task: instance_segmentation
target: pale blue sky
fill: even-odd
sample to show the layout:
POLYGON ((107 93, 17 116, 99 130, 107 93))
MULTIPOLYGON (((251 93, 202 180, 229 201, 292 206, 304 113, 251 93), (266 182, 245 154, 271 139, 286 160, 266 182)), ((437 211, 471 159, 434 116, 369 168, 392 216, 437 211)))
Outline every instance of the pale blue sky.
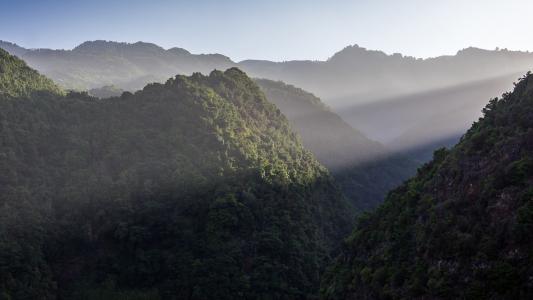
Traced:
POLYGON ((0 39, 15 42, 25 47, 61 48, 70 49, 83 41, 99 39, 131 42, 140 41, 152 42, 167 48, 176 46, 185 48, 194 53, 222 53, 237 61, 248 58, 273 60, 312 59, 324 60, 347 45, 358 44, 366 48, 383 50, 388 53, 398 52, 417 57, 428 57, 454 53, 458 50, 470 46, 492 49, 496 47, 520 50, 533 50, 533 41, 530 30, 532 22, 533 1, 521 0, 496 1, 492 0, 398 0, 394 1, 376 0, 331 0, 327 1, 307 0, 276 0, 266 1, 248 0, 202 0, 176 1, 102 0, 85 1, 73 0, 0 0, 0 39))

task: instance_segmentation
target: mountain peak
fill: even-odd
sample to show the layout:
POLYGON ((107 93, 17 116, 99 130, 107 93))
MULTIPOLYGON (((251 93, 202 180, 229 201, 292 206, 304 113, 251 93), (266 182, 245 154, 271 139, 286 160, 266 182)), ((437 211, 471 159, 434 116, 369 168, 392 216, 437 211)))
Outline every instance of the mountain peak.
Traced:
POLYGON ((388 55, 382 51, 374 50, 370 50, 366 48, 360 46, 356 44, 348 46, 333 55, 328 61, 336 61, 349 62, 358 61, 361 59, 366 59, 370 57, 381 58, 387 57, 388 55))
POLYGON ((167 52, 172 53, 178 55, 191 55, 191 53, 187 50, 183 48, 175 47, 168 49, 167 52))
POLYGON ((87 41, 75 47, 72 51, 82 53, 96 53, 112 51, 123 50, 134 50, 151 51, 155 52, 164 51, 163 48, 152 43, 141 42, 141 41, 133 43, 120 42, 101 40, 95 40, 93 41, 87 41))
POLYGON ((465 55, 474 55, 485 54, 494 52, 495 51, 488 50, 470 46, 470 47, 465 48, 458 51, 456 55, 458 56, 465 55))

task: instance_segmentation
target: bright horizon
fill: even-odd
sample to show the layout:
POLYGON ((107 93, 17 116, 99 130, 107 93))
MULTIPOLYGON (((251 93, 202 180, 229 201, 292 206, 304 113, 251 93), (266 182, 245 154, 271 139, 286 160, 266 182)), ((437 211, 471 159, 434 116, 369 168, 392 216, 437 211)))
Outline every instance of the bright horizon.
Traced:
POLYGON ((533 40, 528 40, 528 12, 533 10, 533 3, 522 0, 500 1, 441 1, 437 3, 431 1, 409 0, 402 3, 381 0, 375 1, 304 1, 298 0, 287 3, 278 0, 252 3, 241 0, 219 3, 213 0, 193 1, 154 1, 147 7, 144 1, 115 1, 111 3, 99 0, 88 3, 75 3, 61 0, 39 1, 22 1, 0 0, 1 7, 8 8, 0 11, 0 40, 12 42, 26 48, 70 49, 87 40, 106 40, 133 43, 139 41, 154 43, 164 48, 181 47, 195 53, 220 53, 236 61, 251 59, 280 61, 295 60, 325 60, 348 45, 357 44, 364 48, 383 51, 388 54, 399 53, 420 58, 424 58, 455 54, 459 50, 472 46, 485 49, 503 48, 525 51, 533 50, 533 40))

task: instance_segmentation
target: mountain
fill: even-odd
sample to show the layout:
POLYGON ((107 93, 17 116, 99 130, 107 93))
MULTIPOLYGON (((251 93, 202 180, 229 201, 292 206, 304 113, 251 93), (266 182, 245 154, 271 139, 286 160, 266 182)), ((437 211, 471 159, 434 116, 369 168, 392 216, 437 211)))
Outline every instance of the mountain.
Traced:
MULTIPOLYGON (((387 191, 395 187, 412 174, 416 168, 415 164, 401 157, 392 157, 383 146, 369 139, 346 123, 333 112, 326 108, 320 99, 309 93, 291 86, 264 80, 255 80, 267 95, 268 99, 279 107, 282 113, 286 115, 295 129, 303 138, 304 145, 325 165, 333 172, 346 195, 362 210, 369 209, 380 203, 387 191)), ((177 65, 176 70, 185 69, 181 61, 168 62, 164 64, 167 69, 161 72, 154 61, 162 61, 169 56, 168 52, 183 58, 184 64, 193 68, 191 61, 197 58, 185 50, 176 48, 165 50, 153 44, 141 43, 129 44, 112 42, 96 41, 83 43, 71 51, 47 51, 64 60, 58 67, 46 59, 47 69, 59 70, 55 78, 61 82, 65 81, 64 73, 70 76, 71 67, 61 70, 63 64, 74 63, 78 69, 74 73, 87 77, 102 78, 102 74, 96 75, 95 71, 102 72, 102 68, 96 70, 95 66, 102 65, 108 57, 116 61, 127 58, 130 64, 142 65, 143 59, 151 62, 145 66, 142 76, 165 77, 172 72, 172 66, 177 65), (95 63, 86 63, 90 59, 102 61, 95 63)), ((88 91, 90 95, 100 98, 105 98, 122 95, 123 90, 117 85, 107 85, 102 87, 93 88, 88 91)), ((125 66, 116 65, 115 76, 127 78, 125 66)), ((23 57, 33 59, 45 50, 28 50, 28 55, 23 57)), ((210 69, 208 65, 198 66, 200 70, 210 69)), ((113 82, 118 80, 109 78, 113 82)))
MULTIPOLYGON (((380 144, 369 139, 360 132, 354 129, 324 105, 320 99, 311 94, 293 86, 264 79, 256 79, 255 81, 267 96, 268 101, 274 103, 287 118, 297 133, 302 137, 304 146, 312 152, 335 176, 337 182, 341 187, 344 193, 358 209, 363 210, 371 209, 381 202, 388 191, 397 186, 414 173, 417 165, 405 157, 393 155, 380 144)), ((115 86, 105 86, 100 88, 96 88, 88 90, 88 94, 102 99, 121 95, 123 90, 115 86)))
POLYGON ((194 55, 183 49, 173 48, 166 50, 154 44, 141 42, 131 44, 98 40, 85 42, 71 50, 31 49, 25 49, 18 46, 14 49, 13 44, 0 41, 0 48, 3 48, 27 62, 31 66, 52 79, 66 89, 86 90, 107 85, 115 85, 123 89, 132 91, 141 88, 150 82, 163 82, 168 78, 176 74, 191 74, 195 72, 208 73, 214 69, 225 69, 235 65, 228 58, 220 54, 194 55))
POLYGON ((121 95, 124 91, 121 89, 113 85, 109 85, 98 88, 89 89, 88 94, 97 98, 103 99, 108 98, 121 96, 121 95))
POLYGON ((119 97, 101 100, 84 93, 71 92, 66 95, 42 93, 20 98, 0 97, 0 257, 0 297, 7 299, 159 299, 312 298, 317 296, 321 272, 352 223, 353 210, 342 196, 329 174, 302 145, 286 119, 274 105, 269 103, 256 84, 241 71, 234 68, 224 72, 215 71, 208 75, 177 76, 161 84, 151 84, 134 93, 125 92, 119 97))
POLYGON ((521 75, 533 68, 533 54, 528 52, 501 50, 486 50, 471 47, 458 51, 456 55, 419 59, 398 54, 388 55, 380 51, 369 50, 356 45, 347 47, 325 61, 291 61, 287 62, 245 61, 238 63, 240 67, 252 76, 280 80, 300 87, 317 95, 348 123, 372 139, 380 142, 399 153, 403 153, 421 162, 427 161, 435 148, 452 146, 477 118, 486 100, 496 94, 500 94, 512 87, 511 83, 521 75))
POLYGON ((180 48, 165 49, 153 44, 139 42, 134 44, 100 41, 86 42, 71 50, 26 49, 11 43, 0 41, 0 46, 23 59, 32 67, 47 75, 64 88, 84 90, 110 85, 126 90, 136 90, 151 82, 162 82, 175 74, 207 73, 214 69, 238 67, 253 77, 285 82, 297 86, 318 96, 348 123, 371 139, 380 142, 399 153, 403 153, 421 162, 426 161, 437 147, 452 146, 477 118, 486 100, 511 88, 510 83, 533 67, 533 54, 528 52, 512 51, 506 49, 488 50, 470 47, 451 55, 422 59, 396 54, 389 55, 381 51, 370 50, 355 45, 346 47, 325 61, 295 61, 277 62, 254 60, 235 62, 220 54, 196 55, 180 48))
POLYGON ((0 41, 0 48, 1 48, 11 54, 20 57, 22 57, 28 50, 16 44, 4 41, 0 41))
POLYGON ((346 196, 361 210, 371 209, 381 202, 387 192, 399 185, 416 171, 416 164, 405 157, 391 155, 389 151, 379 143, 369 139, 363 134, 349 125, 323 104, 321 100, 312 94, 290 85, 265 79, 257 79, 256 81, 270 102, 274 103, 287 118, 297 133, 301 136, 303 145, 313 153, 320 162, 330 170, 346 196))
POLYGON ((36 71, 28 67, 25 62, 15 58, 1 48, 0 51, 0 97, 15 97, 28 96, 35 92, 42 91, 46 91, 58 94, 62 93, 61 89, 57 86, 51 80, 40 74, 36 71))
POLYGON ((240 62, 239 66, 249 74, 255 76, 284 81, 298 86, 314 93, 327 100, 327 104, 335 109, 348 105, 358 105, 398 96, 430 91, 512 74, 526 70, 533 66, 533 53, 517 51, 501 50, 487 50, 471 47, 458 51, 456 55, 422 59, 402 55, 398 53, 388 55, 381 51, 371 50, 355 45, 344 48, 325 61, 297 61, 277 62, 248 60, 240 62))
POLYGON ((533 296, 533 241, 531 237, 533 220, 533 75, 528 74, 517 83, 513 92, 491 100, 483 111, 483 115, 451 150, 442 149, 435 152, 433 160, 420 169, 415 177, 389 194, 384 204, 374 212, 362 217, 346 242, 343 251, 325 277, 321 290, 324 299, 529 299, 533 296))

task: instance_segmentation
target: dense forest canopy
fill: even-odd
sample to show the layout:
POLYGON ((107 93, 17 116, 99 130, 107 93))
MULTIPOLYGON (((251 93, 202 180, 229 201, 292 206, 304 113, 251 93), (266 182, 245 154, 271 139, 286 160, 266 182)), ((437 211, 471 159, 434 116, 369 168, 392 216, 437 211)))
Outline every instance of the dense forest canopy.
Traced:
POLYGON ((374 212, 360 218, 354 231, 347 240, 342 254, 328 272, 322 285, 322 296, 326 299, 408 299, 419 298, 442 299, 531 299, 533 292, 533 170, 533 75, 527 74, 516 86, 513 92, 492 100, 483 110, 484 115, 462 138, 458 145, 450 150, 443 149, 436 151, 433 160, 420 169, 417 175, 402 186, 390 193, 384 204, 374 212))
POLYGON ((17 97, 30 96, 33 92, 45 90, 58 94, 62 94, 62 90, 59 87, 55 85, 53 81, 40 74, 36 71, 27 66, 25 62, 11 55, 3 49, 0 49, 0 97, 17 97))
MULTIPOLYGON (((177 76, 162 84, 150 84, 140 91, 102 100, 81 93, 57 94, 54 86, 39 87, 29 76, 7 88, 20 91, 19 86, 35 86, 38 91, 17 97, 3 94, 0 100, 0 207, 0 297, 7 299, 204 299, 266 298, 288 299, 317 297, 322 270, 351 225, 354 210, 343 197, 329 174, 302 145, 286 119, 274 105, 268 102, 258 86, 239 69, 230 69, 224 72, 215 71, 208 75, 177 76)), ((3 59, 23 64, 13 56, 3 59)))

